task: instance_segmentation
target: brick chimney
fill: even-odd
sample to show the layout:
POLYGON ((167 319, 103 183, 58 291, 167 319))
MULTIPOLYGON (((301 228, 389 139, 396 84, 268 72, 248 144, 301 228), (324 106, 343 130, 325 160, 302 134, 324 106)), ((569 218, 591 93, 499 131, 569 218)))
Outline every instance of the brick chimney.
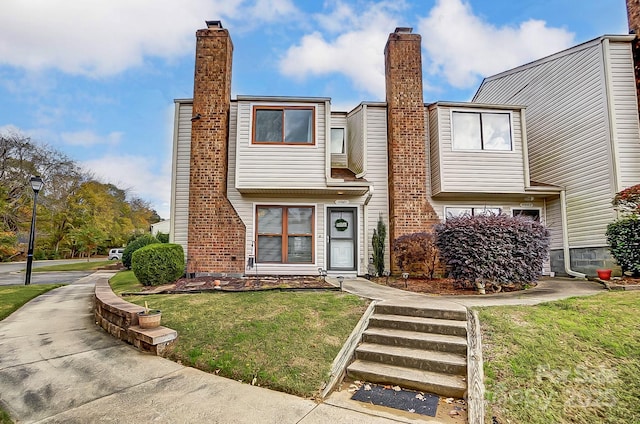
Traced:
POLYGON ((245 255, 245 226, 226 196, 227 188, 229 121, 233 45, 227 30, 222 28, 220 21, 207 21, 207 29, 197 30, 197 37, 195 66, 190 166, 188 248, 189 272, 243 274, 245 255))
MULTIPOLYGON (((389 35, 385 50, 386 99, 388 116, 389 222, 389 238, 391 243, 400 236, 417 232, 430 231, 439 220, 428 200, 430 192, 427 186, 427 135, 425 125, 425 116, 426 110, 423 100, 421 51, 421 35, 412 33, 412 28, 396 28, 395 32, 389 35)), ((391 270, 395 273, 400 271, 397 267, 395 258, 391 252, 391 270)))
POLYGON ((629 33, 636 33, 636 39, 633 41, 632 46, 636 83, 636 87, 638 99, 640 100, 640 43, 637 36, 640 35, 640 0, 626 0, 629 33))

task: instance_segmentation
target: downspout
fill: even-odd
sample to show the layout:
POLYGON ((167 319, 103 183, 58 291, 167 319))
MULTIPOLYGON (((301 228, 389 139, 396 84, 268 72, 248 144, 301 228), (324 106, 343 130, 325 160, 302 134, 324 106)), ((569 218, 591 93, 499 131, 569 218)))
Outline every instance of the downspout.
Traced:
POLYGON ((374 186, 369 186, 368 193, 363 205, 364 240, 363 239, 364 244, 363 249, 365 264, 366 269, 362 270, 364 274, 368 273, 369 256, 368 251, 368 205, 372 197, 374 192, 374 186))
POLYGON ((567 218, 566 195, 566 191, 563 189, 560 193, 561 217, 562 220, 563 236, 564 263, 565 271, 568 275, 578 278, 585 279, 587 275, 572 270, 570 262, 570 255, 569 238, 567 218))

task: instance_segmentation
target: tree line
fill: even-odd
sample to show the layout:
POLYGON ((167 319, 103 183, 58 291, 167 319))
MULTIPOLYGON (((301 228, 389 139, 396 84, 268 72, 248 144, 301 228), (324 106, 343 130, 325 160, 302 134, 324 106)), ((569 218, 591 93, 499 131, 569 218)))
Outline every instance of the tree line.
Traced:
POLYGON ((0 261, 22 259, 26 253, 31 220, 34 194, 29 182, 32 176, 40 176, 46 184, 38 196, 36 246, 33 256, 37 259, 69 258, 107 252, 108 248, 122 246, 132 237, 149 231, 150 225, 161 220, 156 211, 151 208, 149 203, 112 184, 102 183, 63 153, 47 145, 35 142, 25 135, 18 133, 0 134, 0 261))

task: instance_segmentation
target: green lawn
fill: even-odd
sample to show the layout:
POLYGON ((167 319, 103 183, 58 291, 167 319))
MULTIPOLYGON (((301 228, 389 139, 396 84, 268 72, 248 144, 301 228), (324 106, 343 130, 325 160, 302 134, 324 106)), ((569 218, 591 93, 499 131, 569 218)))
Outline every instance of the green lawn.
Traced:
MULTIPOLYGON (((169 352, 168 357, 184 364, 227 377, 310 398, 317 394, 323 382, 327 382, 331 364, 367 306, 367 302, 355 296, 337 292, 247 292, 243 293, 214 293, 179 295, 128 296, 126 300, 143 306, 146 300, 151 308, 162 309, 162 324, 178 331, 179 337, 169 352)), ((117 290, 130 289, 132 273, 122 272, 111 280, 117 290)))
POLYGON ((33 268, 32 272, 70 271, 87 271, 96 270, 110 265, 114 265, 118 262, 114 261, 104 260, 106 261, 90 262, 86 261, 69 264, 62 264, 33 268))
POLYGON ((483 331, 483 350, 488 404, 487 415, 488 423, 494 415, 500 423, 640 423, 640 403, 637 398, 640 393, 640 292, 617 292, 582 298, 576 298, 527 307, 496 307, 480 309, 480 315, 483 331))
POLYGON ((0 406, 0 424, 13 424, 13 422, 10 417, 8 413, 0 406))
POLYGON ((139 283, 134 274, 132 270, 122 271, 113 276, 109 281, 113 292, 119 295, 125 292, 137 292, 142 290, 143 286, 139 283))
POLYGON ((30 285, 26 286, 22 285, 10 286, 0 286, 0 321, 7 317, 12 313, 30 300, 48 291, 63 285, 64 284, 51 284, 41 285, 30 285))

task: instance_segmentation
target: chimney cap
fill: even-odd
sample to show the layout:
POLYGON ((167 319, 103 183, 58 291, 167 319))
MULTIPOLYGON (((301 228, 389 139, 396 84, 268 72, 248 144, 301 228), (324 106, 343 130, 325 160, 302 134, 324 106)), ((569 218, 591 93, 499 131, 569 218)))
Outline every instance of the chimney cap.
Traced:
POLYGON ((412 33, 413 29, 412 27, 396 27, 394 33, 401 34, 408 34, 412 33))
POLYGON ((220 20, 208 20, 204 22, 207 24, 207 28, 212 29, 224 29, 220 20))

